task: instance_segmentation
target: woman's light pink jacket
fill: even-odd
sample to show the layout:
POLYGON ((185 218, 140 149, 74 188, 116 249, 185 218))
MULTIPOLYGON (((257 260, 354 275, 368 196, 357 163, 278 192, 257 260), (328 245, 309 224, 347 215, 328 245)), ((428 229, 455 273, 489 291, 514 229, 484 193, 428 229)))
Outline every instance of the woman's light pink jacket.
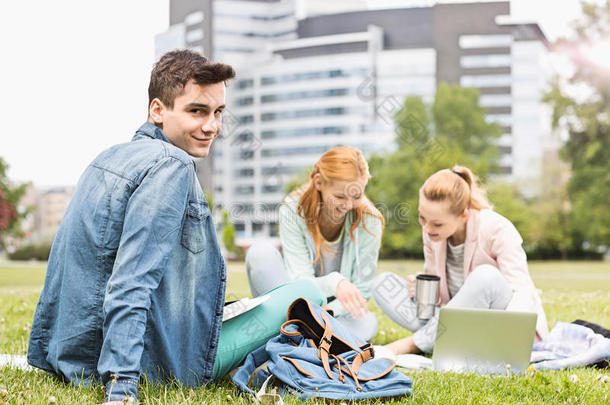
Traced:
MULTIPOLYGON (((464 249, 464 279, 479 265, 488 264, 498 268, 513 289, 513 297, 506 310, 534 312, 538 314, 536 329, 537 340, 544 338, 548 332, 547 322, 543 307, 538 293, 529 274, 526 255, 522 247, 522 239, 518 231, 508 219, 489 209, 478 210, 470 209, 467 224, 466 237, 464 249)), ((424 232, 423 237, 425 262, 424 267, 426 273, 434 274, 440 277, 440 288, 441 304, 446 304, 450 299, 446 274, 447 240, 433 242, 424 232)))

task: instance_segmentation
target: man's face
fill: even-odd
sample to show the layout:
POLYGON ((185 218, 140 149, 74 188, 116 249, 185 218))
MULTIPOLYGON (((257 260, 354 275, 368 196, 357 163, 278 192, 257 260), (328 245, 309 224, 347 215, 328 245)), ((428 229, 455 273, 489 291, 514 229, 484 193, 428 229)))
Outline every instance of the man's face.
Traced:
POLYGON ((215 138, 219 135, 221 130, 222 112, 225 106, 225 86, 222 82, 209 85, 198 85, 191 79, 185 86, 185 93, 175 98, 173 108, 169 109, 161 103, 156 107, 154 99, 150 108, 150 116, 155 124, 162 124, 162 131, 172 143, 194 157, 206 157, 209 153, 210 146, 215 138))

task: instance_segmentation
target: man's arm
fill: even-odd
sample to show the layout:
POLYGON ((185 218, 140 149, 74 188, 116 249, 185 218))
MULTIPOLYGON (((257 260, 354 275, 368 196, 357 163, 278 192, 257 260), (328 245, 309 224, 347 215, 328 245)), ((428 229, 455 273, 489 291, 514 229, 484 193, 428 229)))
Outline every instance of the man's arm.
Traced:
POLYGON ((105 401, 122 400, 126 395, 137 398, 137 387, 140 371, 140 363, 144 345, 144 337, 151 294, 158 286, 165 272, 168 259, 179 238, 185 209, 187 204, 191 174, 188 167, 175 158, 167 157, 156 163, 148 172, 127 203, 121 239, 111 275, 107 284, 104 302, 103 342, 98 365, 98 371, 107 387, 105 401))

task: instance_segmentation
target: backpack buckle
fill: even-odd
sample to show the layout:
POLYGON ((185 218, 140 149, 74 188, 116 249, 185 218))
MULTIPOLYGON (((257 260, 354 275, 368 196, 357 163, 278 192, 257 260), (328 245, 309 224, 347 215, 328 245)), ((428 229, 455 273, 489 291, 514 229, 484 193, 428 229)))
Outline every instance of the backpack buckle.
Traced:
POLYGON ((370 355, 370 358, 375 358, 375 351, 373 346, 371 343, 367 343, 367 344, 361 347, 362 352, 369 351, 370 355))
POLYGON ((330 347, 332 344, 332 340, 325 336, 322 336, 322 337, 318 345, 319 349, 323 349, 328 352, 330 347))

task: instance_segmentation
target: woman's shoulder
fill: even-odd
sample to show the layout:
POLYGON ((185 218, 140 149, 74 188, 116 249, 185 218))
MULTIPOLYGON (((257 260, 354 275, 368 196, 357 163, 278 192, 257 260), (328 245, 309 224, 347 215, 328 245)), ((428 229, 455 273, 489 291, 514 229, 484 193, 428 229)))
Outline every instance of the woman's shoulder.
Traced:
POLYGON ((502 226, 508 224, 512 224, 509 219, 497 212, 492 209, 483 209, 479 210, 473 210, 476 216, 477 214, 480 225, 497 226, 502 226))
POLYGON ((516 228, 510 220, 499 213, 490 209, 483 209, 478 211, 474 210, 474 214, 478 227, 480 235, 487 236, 490 238, 496 238, 508 234, 520 236, 516 228))

